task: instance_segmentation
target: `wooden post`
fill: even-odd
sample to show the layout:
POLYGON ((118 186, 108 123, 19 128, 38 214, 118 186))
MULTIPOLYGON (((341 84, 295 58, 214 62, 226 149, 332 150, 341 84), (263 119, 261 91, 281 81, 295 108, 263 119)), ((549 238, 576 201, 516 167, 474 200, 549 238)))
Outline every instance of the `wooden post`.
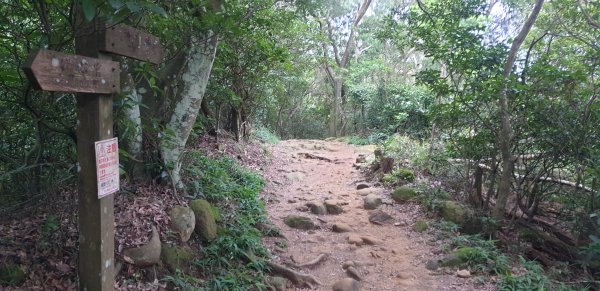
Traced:
POLYGON ((121 25, 113 26, 107 31, 105 23, 97 20, 85 22, 79 4, 75 11, 75 50, 78 55, 70 55, 58 52, 43 50, 32 52, 23 69, 34 88, 47 91, 76 92, 77 112, 77 135, 78 181, 79 261, 79 289, 89 291, 114 290, 115 278, 114 239, 114 194, 118 189, 118 156, 117 141, 106 141, 113 137, 113 94, 120 92, 119 64, 101 52, 113 53, 158 64, 162 59, 163 51, 158 38, 129 26, 121 25))
MULTIPOLYGON (((98 193, 95 150, 94 143, 98 141, 113 138, 112 94, 76 93, 77 109, 77 155, 78 159, 79 235, 79 289, 91 291, 100 290, 114 290, 115 277, 114 240, 115 229, 114 224, 114 195, 108 195, 98 200, 98 193)), ((99 52, 98 35, 98 26, 95 21, 87 23, 79 16, 75 40, 76 54, 101 59, 110 60, 111 58, 99 52)))

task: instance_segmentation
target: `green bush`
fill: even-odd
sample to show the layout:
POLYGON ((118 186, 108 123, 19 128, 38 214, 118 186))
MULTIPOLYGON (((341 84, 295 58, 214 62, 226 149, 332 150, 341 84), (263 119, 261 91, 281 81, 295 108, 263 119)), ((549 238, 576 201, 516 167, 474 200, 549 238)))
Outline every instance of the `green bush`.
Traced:
POLYGON ((427 165, 429 149, 429 143, 424 141, 419 141, 406 136, 395 134, 388 139, 382 144, 383 156, 390 157, 398 161, 410 161, 412 165, 421 168, 427 165))
POLYGON ((424 208, 428 211, 432 212, 436 212, 440 207, 444 200, 445 201, 451 199, 451 195, 447 192, 440 188, 432 188, 428 187, 420 192, 420 197, 419 201, 424 208))
POLYGON ((400 169, 396 169, 390 173, 383 176, 382 181, 385 185, 391 185, 404 184, 412 182, 415 180, 415 175, 410 169, 404 168, 398 168, 400 169))
POLYGON ((258 127, 257 129, 253 130, 252 134, 255 138, 264 143, 277 144, 280 140, 278 136, 265 127, 258 127))
POLYGON ((356 121, 363 123, 369 128, 378 132, 389 134, 397 132, 420 139, 426 138, 431 127, 428 113, 433 103, 434 97, 426 87, 398 83, 382 84, 377 85, 358 82, 348 86, 348 95, 351 101, 361 104, 365 106, 365 116, 357 119, 356 121))

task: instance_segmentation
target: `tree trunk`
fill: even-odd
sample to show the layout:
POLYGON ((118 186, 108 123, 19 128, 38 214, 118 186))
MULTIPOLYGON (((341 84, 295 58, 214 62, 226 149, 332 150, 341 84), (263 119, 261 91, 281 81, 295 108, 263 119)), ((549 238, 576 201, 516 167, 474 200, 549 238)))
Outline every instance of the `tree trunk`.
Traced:
POLYGON ((476 166, 474 177, 473 189, 470 191, 469 200, 471 204, 477 208, 481 208, 483 205, 483 170, 480 166, 476 166))
POLYGON ((340 125, 339 122, 341 119, 341 105, 342 83, 342 79, 333 77, 332 80, 332 84, 334 91, 331 110, 332 110, 329 117, 329 136, 338 137, 340 125))
MULTIPOLYGON (((328 36, 337 66, 340 70, 336 73, 328 62, 324 65, 333 89, 333 100, 328 123, 329 130, 329 136, 337 136, 344 133, 345 119, 342 106, 343 90, 343 74, 342 70, 347 67, 351 52, 354 50, 356 30, 361 20, 365 14, 372 1, 373 0, 363 0, 357 12, 350 30, 350 32, 343 52, 340 56, 338 46, 334 39, 331 23, 327 20, 327 28, 325 32, 328 36)), ((325 57, 327 57, 327 49, 323 43, 325 57)), ((320 19, 321 29, 325 29, 320 19)))
POLYGON ((237 142, 241 141, 242 138, 244 134, 242 126, 243 122, 242 109, 238 109, 232 106, 230 109, 229 122, 229 129, 234 135, 237 142))
POLYGON ((142 96, 138 92, 133 76, 129 67, 132 63, 125 60, 121 60, 122 68, 121 75, 122 85, 124 97, 128 102, 123 111, 128 123, 123 126, 127 128, 119 128, 120 133, 128 132, 119 136, 124 148, 131 157, 125 164, 125 169, 132 180, 144 179, 145 173, 144 165, 142 161, 142 117, 139 104, 142 100, 142 96))
POLYGON ((178 189, 183 189, 183 185, 180 174, 181 166, 181 159, 185 149, 186 144, 200 109, 202 100, 205 92, 215 56, 218 40, 218 36, 211 32, 207 32, 204 37, 200 40, 194 37, 183 68, 182 67, 181 83, 180 90, 171 114, 165 127, 165 131, 160 144, 160 151, 162 159, 168 169, 173 185, 178 189))
POLYGON ((503 220, 506 206, 511 189, 511 181, 513 177, 513 171, 515 159, 513 156, 511 146, 512 148, 513 132, 510 117, 510 112, 508 96, 508 84, 510 75, 519 49, 534 23, 542 7, 544 0, 536 0, 534 8, 512 44, 508 54, 503 73, 503 83, 500 91, 499 110, 501 125, 500 132, 498 136, 498 142, 502 160, 502 171, 499 184, 497 201, 492 213, 493 218, 497 221, 503 220))
POLYGON ((213 119, 213 121, 215 117, 208 104, 208 102, 206 98, 203 98, 201 104, 201 110, 203 114, 204 115, 209 119, 213 119))

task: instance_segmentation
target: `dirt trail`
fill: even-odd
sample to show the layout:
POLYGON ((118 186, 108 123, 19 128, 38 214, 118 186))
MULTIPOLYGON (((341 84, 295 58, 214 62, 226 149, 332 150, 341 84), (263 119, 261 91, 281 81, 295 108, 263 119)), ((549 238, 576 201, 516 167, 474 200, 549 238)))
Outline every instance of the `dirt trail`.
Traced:
POLYGON ((468 280, 457 278, 452 274, 434 274, 425 268, 425 262, 433 257, 433 247, 428 245, 428 235, 415 233, 412 227, 419 211, 415 205, 403 205, 393 204, 389 197, 389 191, 381 188, 372 188, 383 200, 384 204, 377 208, 389 214, 395 219, 392 223, 385 225, 377 225, 369 222, 369 214, 376 210, 364 210, 363 205, 363 197, 357 193, 356 184, 365 182, 364 177, 353 165, 360 153, 372 157, 372 148, 358 148, 341 142, 314 140, 288 140, 280 143, 272 149, 272 164, 265 172, 268 183, 264 193, 264 197, 271 221, 279 227, 287 240, 279 238, 267 238, 265 242, 281 263, 292 262, 300 264, 313 260, 321 254, 327 254, 327 259, 314 266, 304 267, 298 271, 314 275, 322 284, 317 290, 332 290, 332 285, 340 279, 349 277, 342 266, 345 262, 356 262, 356 269, 362 278, 360 290, 461 290, 474 289, 468 280), (316 215, 306 210, 305 204, 311 201, 322 202, 326 199, 337 199, 341 201, 344 212, 337 215, 316 215), (309 231, 294 229, 284 224, 283 220, 289 213, 308 217, 317 224, 318 229, 309 231), (348 243, 348 237, 351 233, 369 237, 377 241, 375 245, 366 244, 358 246, 348 243), (352 227, 352 232, 338 233, 332 231, 332 224, 342 222, 352 227))

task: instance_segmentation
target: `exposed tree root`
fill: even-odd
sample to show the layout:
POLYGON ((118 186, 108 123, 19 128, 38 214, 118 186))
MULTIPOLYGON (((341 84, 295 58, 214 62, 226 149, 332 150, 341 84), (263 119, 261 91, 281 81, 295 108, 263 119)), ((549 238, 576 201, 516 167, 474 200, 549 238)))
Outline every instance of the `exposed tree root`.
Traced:
POLYGON ((330 162, 332 162, 332 160, 328 158, 308 153, 298 153, 298 157, 299 156, 309 159, 316 159, 325 161, 330 162))
MULTIPOLYGON (((289 268, 273 262, 269 261, 264 261, 271 270, 271 272, 281 275, 289 280, 295 285, 299 287, 308 287, 312 289, 316 286, 323 285, 318 279, 311 275, 298 272, 289 268)), ((247 259, 252 262, 256 262, 257 258, 254 254, 250 253, 245 253, 247 259)))
POLYGON ((312 289, 316 286, 322 285, 322 283, 317 280, 314 276, 306 274, 300 273, 296 271, 286 267, 270 261, 265 262, 270 268, 273 273, 276 273, 288 279, 295 285, 300 287, 304 287, 306 286, 312 289))
POLYGON ((287 265, 291 266, 291 267, 299 269, 300 268, 310 267, 318 264, 327 259, 327 254, 320 254, 320 255, 316 257, 316 258, 308 262, 300 264, 288 263, 287 265))

